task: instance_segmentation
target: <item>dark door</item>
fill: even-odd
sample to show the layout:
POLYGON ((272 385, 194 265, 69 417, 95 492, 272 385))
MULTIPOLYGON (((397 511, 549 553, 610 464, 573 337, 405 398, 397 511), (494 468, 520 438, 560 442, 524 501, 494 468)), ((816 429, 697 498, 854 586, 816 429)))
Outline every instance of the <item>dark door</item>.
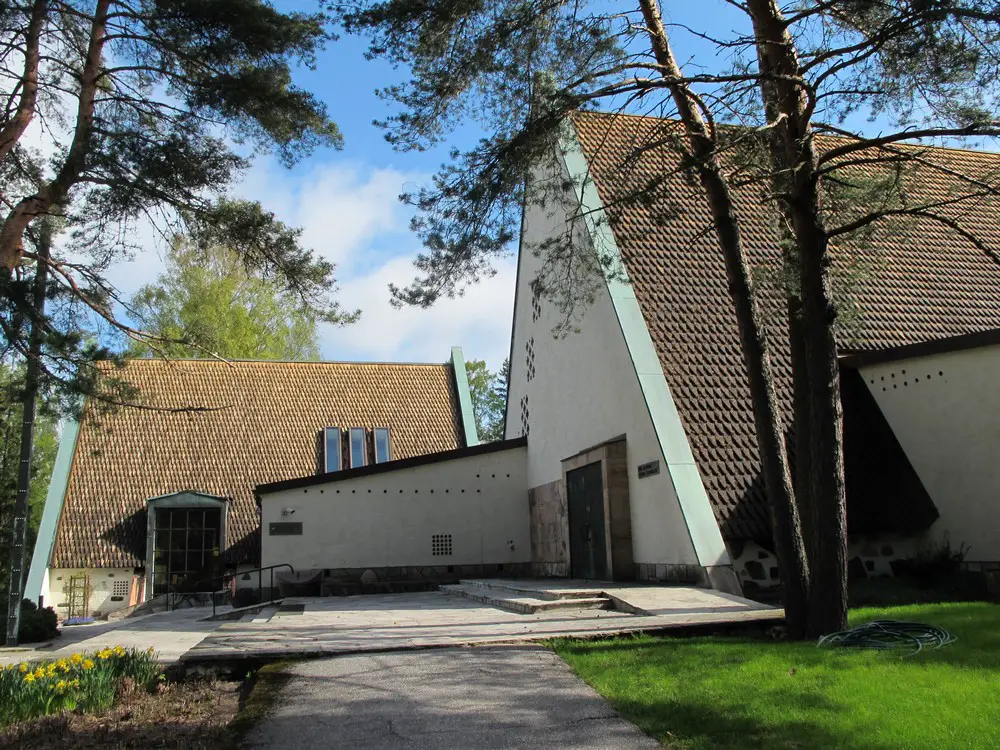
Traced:
POLYGON ((575 578, 596 579, 600 580, 608 578, 605 536, 605 518, 601 463, 596 462, 577 469, 567 472, 567 492, 570 540, 570 557, 571 575, 575 578))

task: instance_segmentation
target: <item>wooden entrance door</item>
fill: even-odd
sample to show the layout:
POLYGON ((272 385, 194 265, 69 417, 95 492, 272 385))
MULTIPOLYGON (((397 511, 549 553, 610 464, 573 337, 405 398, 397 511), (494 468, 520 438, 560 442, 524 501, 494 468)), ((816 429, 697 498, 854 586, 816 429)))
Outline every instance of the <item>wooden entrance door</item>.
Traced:
POLYGON ((570 538, 570 565, 572 577, 577 578, 604 580, 608 579, 607 552, 605 537, 605 512, 601 462, 597 461, 566 473, 568 517, 570 538))

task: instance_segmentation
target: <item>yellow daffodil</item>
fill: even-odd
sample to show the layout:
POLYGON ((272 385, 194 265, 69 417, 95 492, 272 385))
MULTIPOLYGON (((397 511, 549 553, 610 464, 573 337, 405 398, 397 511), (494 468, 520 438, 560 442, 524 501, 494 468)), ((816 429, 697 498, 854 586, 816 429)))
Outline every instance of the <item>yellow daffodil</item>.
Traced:
POLYGON ((43 679, 45 676, 45 669, 40 666, 34 671, 34 676, 38 679, 43 679))
POLYGON ((74 679, 74 680, 70 682, 70 686, 74 688, 79 688, 80 684, 80 680, 78 679, 74 679))
POLYGON ((22 662, 19 666, 19 671, 22 673, 26 673, 28 670, 28 666, 29 666, 26 662, 22 662))
POLYGON ((95 664, 94 660, 88 659, 84 659, 82 662, 82 668, 86 671, 94 668, 95 664))
POLYGON ((71 654, 70 661, 74 664, 78 664, 82 662, 84 658, 82 654, 78 653, 71 654))
POLYGON ((35 680, 35 676, 33 673, 29 673, 25 675, 24 680, 25 683, 33 683, 35 680))

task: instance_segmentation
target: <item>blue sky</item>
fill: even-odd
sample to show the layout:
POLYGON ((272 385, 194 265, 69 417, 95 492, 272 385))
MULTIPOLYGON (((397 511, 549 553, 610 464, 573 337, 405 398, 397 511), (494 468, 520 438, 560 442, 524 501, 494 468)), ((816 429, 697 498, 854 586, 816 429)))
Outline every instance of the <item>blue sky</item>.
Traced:
MULTIPOLYGON (((365 61, 363 40, 347 36, 329 44, 314 70, 299 69, 294 80, 324 101, 344 136, 344 150, 321 149, 289 170, 272 157, 260 157, 233 193, 259 201, 288 224, 303 228, 305 244, 338 264, 339 299, 347 309, 361 308, 361 322, 345 328, 323 327, 320 332, 322 356, 327 359, 393 361, 445 361, 453 345, 463 346, 466 358, 484 358, 496 369, 508 354, 515 272, 515 258, 497 265, 497 276, 472 289, 465 298, 443 301, 430 310, 394 309, 389 305, 388 282, 404 284, 413 278, 412 260, 420 249, 419 240, 408 230, 410 211, 397 200, 400 191, 424 183, 446 157, 448 146, 422 153, 396 153, 371 121, 387 116, 389 106, 375 95, 375 89, 405 75, 380 61, 365 61)), ((145 253, 110 270, 109 277, 126 298, 154 278, 163 267, 159 251, 145 253)), ((276 1, 277 8, 313 11, 317 6, 315 0, 276 1)), ((478 128, 464 128, 464 138, 479 137, 478 128)))

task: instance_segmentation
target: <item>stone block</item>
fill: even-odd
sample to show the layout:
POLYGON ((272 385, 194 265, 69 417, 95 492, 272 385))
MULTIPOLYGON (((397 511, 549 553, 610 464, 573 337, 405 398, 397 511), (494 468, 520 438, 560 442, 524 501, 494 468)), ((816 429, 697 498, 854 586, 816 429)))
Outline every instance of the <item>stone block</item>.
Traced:
POLYGON ((763 565, 757 560, 750 560, 745 563, 745 568, 748 575, 755 581, 764 581, 767 577, 763 565))

